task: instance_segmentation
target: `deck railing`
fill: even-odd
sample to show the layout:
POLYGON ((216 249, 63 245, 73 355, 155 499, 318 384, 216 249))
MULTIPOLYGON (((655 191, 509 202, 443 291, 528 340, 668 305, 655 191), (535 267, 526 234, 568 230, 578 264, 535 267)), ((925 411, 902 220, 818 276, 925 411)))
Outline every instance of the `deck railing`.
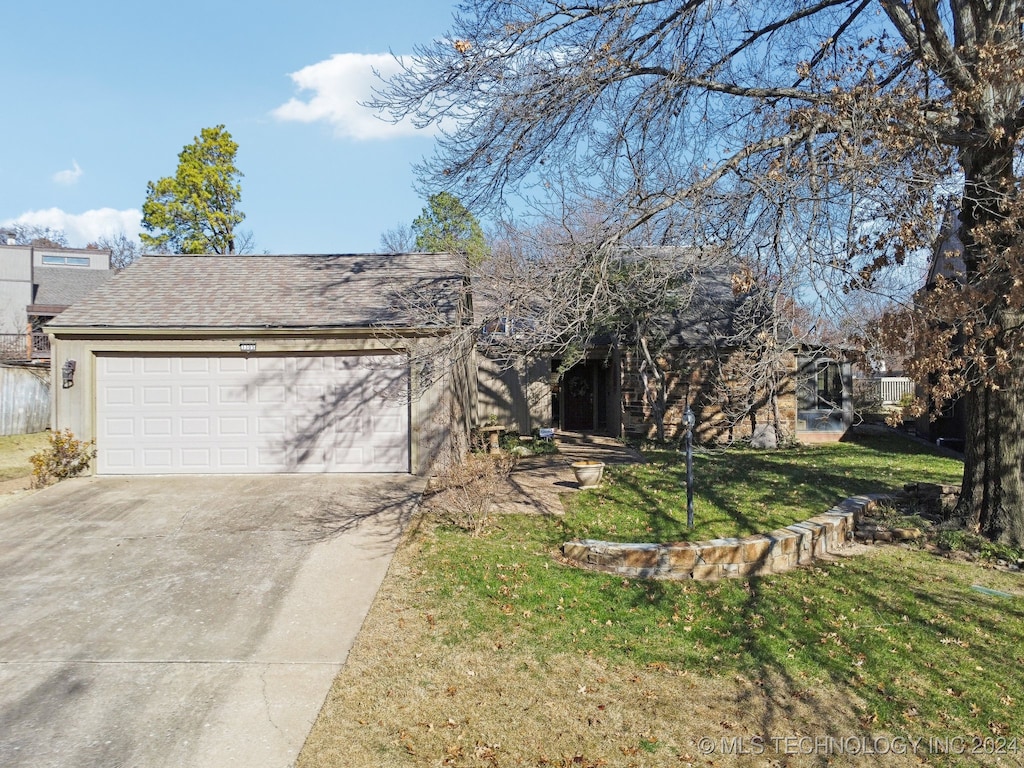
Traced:
POLYGON ((906 377, 883 377, 877 380, 883 405, 888 406, 899 405, 904 399, 907 396, 913 397, 915 393, 915 384, 913 379, 906 377))
POLYGON ((50 358, 50 344, 48 335, 40 332, 12 334, 0 334, 0 360, 44 360, 50 358))
POLYGON ((915 393, 915 385, 914 380, 908 377, 881 377, 870 379, 860 379, 855 382, 855 390, 858 396, 867 401, 889 408, 897 406, 908 396, 913 397, 915 393))

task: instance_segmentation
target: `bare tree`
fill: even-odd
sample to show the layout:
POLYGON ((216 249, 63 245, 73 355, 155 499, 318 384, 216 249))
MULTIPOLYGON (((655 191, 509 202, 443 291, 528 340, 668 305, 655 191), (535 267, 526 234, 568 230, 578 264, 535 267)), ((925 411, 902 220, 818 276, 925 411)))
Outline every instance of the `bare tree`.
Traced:
POLYGON ((35 225, 14 224, 6 227, 6 232, 14 241, 15 245, 29 245, 39 247, 68 247, 68 240, 66 234, 63 230, 35 225))
MULTIPOLYGON (((251 254, 256 253, 257 248, 255 236, 252 230, 247 229, 245 230, 235 230, 235 253, 240 254, 251 254)), ((268 252, 264 251, 265 256, 268 252)))
POLYGON ((399 254, 412 252, 415 248, 416 236, 412 229, 411 225, 400 223, 384 232, 381 236, 380 241, 379 252, 387 254, 399 254))
POLYGON ((602 189, 622 233, 645 227, 662 235, 657 241, 693 245, 727 242, 752 254, 764 248, 801 278, 802 292, 816 291, 822 312, 841 304, 845 290, 884 290, 886 273, 905 264, 934 236, 944 196, 955 200, 961 211, 965 274, 960 286, 941 295, 943 306, 967 305, 948 320, 954 325, 936 365, 959 372, 968 396, 968 440, 961 510, 987 536, 1024 543, 1024 355, 1020 353, 1023 302, 1018 171, 1024 96, 1020 0, 823 0, 801 3, 644 0, 568 5, 552 0, 468 0, 449 35, 421 47, 402 73, 383 86, 375 105, 398 119, 409 117, 422 125, 451 120, 435 156, 420 168, 425 188, 453 190, 475 210, 514 191, 541 200, 548 187, 581 198, 602 189))
POLYGON ((120 271, 135 261, 147 251, 138 238, 132 238, 122 231, 116 234, 102 236, 94 243, 90 243, 87 247, 111 251, 110 264, 111 268, 120 271))

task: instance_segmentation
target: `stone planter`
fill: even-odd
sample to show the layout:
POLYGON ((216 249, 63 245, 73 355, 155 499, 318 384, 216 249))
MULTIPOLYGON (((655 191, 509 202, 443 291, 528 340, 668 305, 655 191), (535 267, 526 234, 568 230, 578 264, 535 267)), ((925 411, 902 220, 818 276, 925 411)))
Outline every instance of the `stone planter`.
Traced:
POLYGON ((571 464, 579 488, 584 489, 594 488, 598 486, 602 478, 605 465, 603 462, 595 461, 578 461, 571 464))

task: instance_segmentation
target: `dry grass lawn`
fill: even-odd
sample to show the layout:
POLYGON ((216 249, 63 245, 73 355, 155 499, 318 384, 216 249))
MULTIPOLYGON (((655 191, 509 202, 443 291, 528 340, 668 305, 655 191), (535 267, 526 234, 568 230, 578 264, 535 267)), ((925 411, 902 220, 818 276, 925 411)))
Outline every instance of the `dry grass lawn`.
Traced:
MULTIPOLYGON (((852 547, 843 557, 778 576, 717 582, 650 582, 568 568, 555 557, 561 542, 583 534, 666 537, 678 532, 678 466, 617 469, 600 490, 574 496, 566 514, 501 515, 469 531, 449 524, 451 516, 424 514, 406 534, 351 654, 330 692, 298 760, 299 768, 350 766, 567 767, 758 766, 977 765, 1024 765, 1024 584, 1020 571, 993 561, 964 562, 941 556, 933 546, 852 547), (940 754, 945 738, 959 754, 940 754)), ((925 450, 884 441, 876 446, 858 443, 769 455, 740 453, 719 459, 722 481, 701 486, 701 514, 712 523, 715 510, 756 530, 781 506, 787 514, 813 514, 852 492, 882 491, 918 476, 942 481, 958 468, 925 450)), ((715 469, 709 458, 703 468, 705 478, 715 469)))
MULTIPOLYGON (((848 691, 805 683, 778 675, 754 679, 735 674, 705 675, 676 671, 662 665, 609 664, 591 654, 578 654, 569 649, 542 661, 501 636, 479 637, 470 643, 447 644, 438 617, 422 610, 433 598, 419 590, 420 544, 429 531, 413 532, 398 552, 346 666, 335 682, 300 757, 298 768, 349 766, 658 766, 681 765, 779 766, 866 765, 864 756, 836 756, 828 763, 821 754, 799 754, 813 749, 805 737, 863 734, 862 709, 848 691), (752 734, 791 739, 784 742, 750 741, 752 734)), ((880 762, 886 765, 921 765, 906 755, 890 755, 880 762)))
POLYGON ((28 478, 31 474, 32 468, 29 462, 29 457, 47 446, 49 432, 42 432, 33 434, 23 435, 0 436, 0 482, 28 478))
POLYGON ((0 505, 6 504, 27 493, 31 487, 31 477, 32 467, 28 460, 30 456, 47 447, 49 432, 24 435, 0 436, 0 505))

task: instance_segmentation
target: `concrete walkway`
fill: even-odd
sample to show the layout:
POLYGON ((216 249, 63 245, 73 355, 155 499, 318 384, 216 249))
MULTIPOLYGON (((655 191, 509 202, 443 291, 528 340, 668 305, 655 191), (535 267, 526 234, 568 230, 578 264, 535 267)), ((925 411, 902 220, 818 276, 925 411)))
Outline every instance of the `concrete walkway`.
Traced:
POLYGON ((558 432, 554 438, 560 453, 541 456, 532 456, 521 459, 509 477, 510 493, 497 504, 497 512, 518 513, 562 514, 564 509, 560 498, 560 494, 576 492, 578 488, 571 466, 573 462, 583 460, 596 460, 611 464, 623 464, 643 462, 642 456, 635 450, 612 438, 602 436, 569 432, 558 432))
POLYGON ((416 508, 423 483, 408 475, 285 475, 74 479, 16 500, 0 509, 0 764, 6 768, 181 768, 286 768, 292 766, 336 674, 341 667, 386 572, 405 523, 416 508))

